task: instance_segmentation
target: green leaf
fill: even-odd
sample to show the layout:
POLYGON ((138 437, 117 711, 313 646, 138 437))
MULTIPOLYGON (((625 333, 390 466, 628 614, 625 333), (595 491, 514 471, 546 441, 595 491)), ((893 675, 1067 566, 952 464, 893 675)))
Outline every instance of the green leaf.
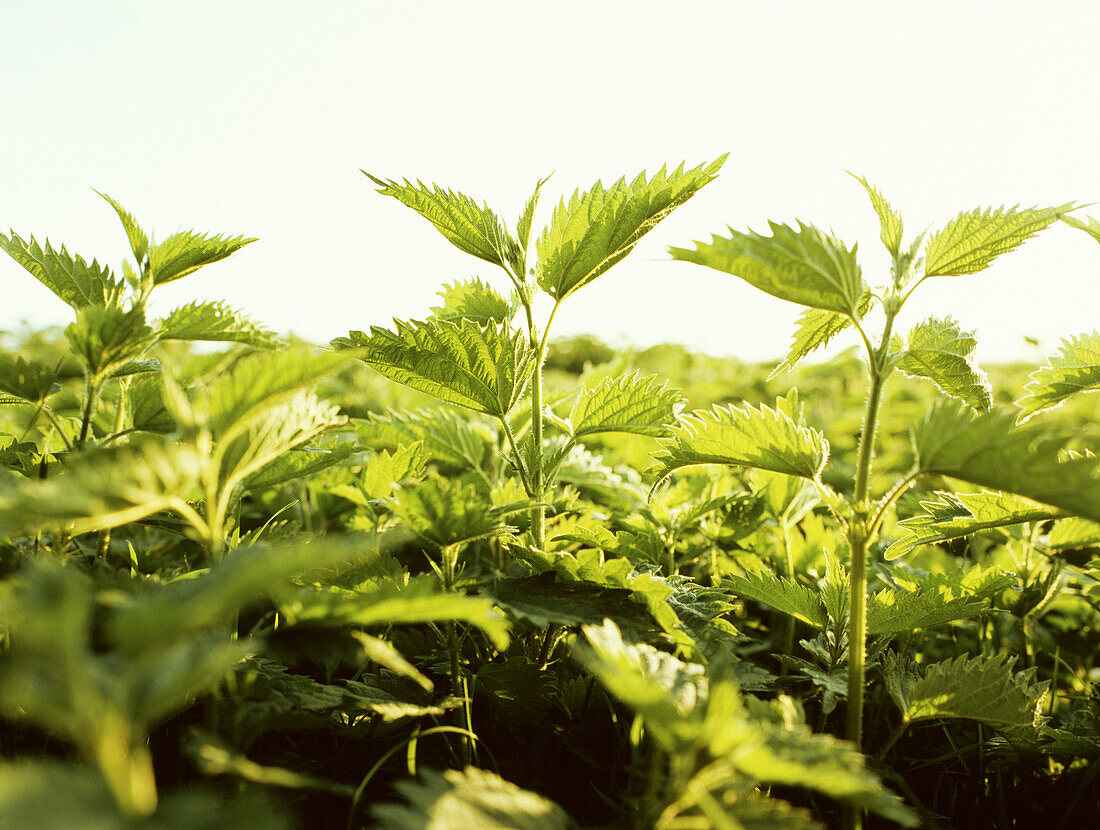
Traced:
POLYGON ((988 410, 992 404, 990 383, 987 376, 972 362, 976 342, 973 332, 962 332, 954 320, 931 318, 912 329, 908 336, 908 344, 897 367, 909 377, 923 377, 929 379, 944 393, 959 398, 978 411, 988 410))
POLYGON ((900 214, 889 205, 880 192, 863 177, 859 177, 849 172, 864 188, 867 192, 873 207, 879 218, 881 228, 880 237, 885 247, 895 258, 899 256, 902 242, 903 230, 903 222, 900 214))
POLYGON ((494 608, 492 602, 486 598, 466 596, 460 593, 443 593, 434 578, 420 577, 412 580, 405 586, 389 582, 357 591, 337 589, 302 589, 281 601, 280 611, 292 625, 361 626, 400 624, 414 624, 452 620, 464 621, 482 629, 498 649, 503 651, 509 643, 508 620, 494 608))
POLYGON ((741 408, 717 405, 708 410, 698 410, 682 418, 679 424, 671 428, 671 437, 658 439, 663 449, 653 455, 658 464, 648 472, 662 480, 682 468, 703 465, 724 465, 754 467, 816 480, 824 466, 828 456, 828 443, 819 431, 796 424, 787 414, 762 405, 757 408, 747 404, 741 408))
POLYGON ((1059 214, 1058 219, 1072 227, 1083 231, 1090 235, 1094 240, 1100 242, 1100 223, 1094 217, 1087 217, 1087 223, 1076 218, 1065 214, 1059 214))
POLYGON ((1029 382, 1024 387, 1025 393, 1017 403, 1021 410, 1020 421, 1025 420, 1040 411, 1056 406, 1077 393, 1100 390, 1100 334, 1095 332, 1064 339, 1058 354, 1049 358, 1047 366, 1041 367, 1031 374, 1029 382))
POLYGON ((502 522, 474 485, 433 477, 419 486, 403 488, 394 495, 393 511, 418 535, 439 549, 455 545, 463 545, 478 539, 507 535, 511 529, 502 522))
POLYGON ((209 302, 194 302, 175 309, 159 322, 159 337, 164 340, 217 341, 237 342, 260 348, 273 348, 276 344, 276 334, 264 330, 238 311, 219 301, 209 302))
POLYGON ((418 442, 405 446, 400 446, 391 454, 383 450, 374 453, 364 467, 360 480, 362 495, 367 499, 379 499, 391 496, 396 485, 415 479, 420 479, 424 476, 426 461, 422 443, 418 442))
POLYGON ((1011 208, 981 209, 961 213, 941 230, 930 238, 925 249, 925 277, 961 275, 976 273, 988 267, 997 256, 1011 251, 1058 219, 1063 212, 1072 208, 1071 203, 1057 207, 1020 209, 1016 206, 1011 208))
POLYGON ((141 379, 130 384, 126 393, 128 397, 128 410, 130 414, 132 427, 137 430, 159 433, 166 433, 174 431, 179 426, 164 402, 164 381, 159 377, 141 379))
POLYGON ((587 624, 597 625, 610 616, 620 627, 643 633, 652 628, 652 619, 640 605, 630 600, 630 590, 598 586, 592 583, 562 581, 553 571, 526 578, 498 579, 486 589, 487 595, 514 618, 526 620, 541 628, 554 624, 572 626, 587 624))
POLYGON ((636 373, 620 378, 608 378, 593 387, 583 389, 572 409, 569 418, 574 438, 605 432, 622 432, 655 437, 663 433, 667 425, 673 422, 682 406, 683 399, 678 390, 670 389, 654 375, 644 377, 636 373))
POLYGON ((144 265, 146 256, 149 251, 150 244, 148 236, 141 228, 131 214, 124 209, 119 203, 105 193, 94 191, 112 206, 121 222, 127 235, 130 246, 140 269, 144 265))
POLYGON ((965 408, 960 401, 941 398, 915 427, 913 432, 917 470, 961 479, 978 485, 1011 492, 1095 521, 1100 521, 1100 490, 1097 486, 1099 459, 1093 455, 1062 457, 1061 453, 1076 436, 1070 429, 1030 424, 1014 426, 1014 413, 999 408, 978 416, 965 408))
POLYGON ((937 718, 965 718, 980 721, 1001 728, 1030 727, 1038 723, 1041 705, 1050 681, 1034 682, 1035 668, 1018 673, 1013 673, 1014 659, 1003 655, 970 658, 964 655, 952 660, 932 664, 923 668, 888 654, 883 657, 883 671, 889 693, 907 721, 937 718))
MULTIPOLYGON (((843 313, 828 311, 816 308, 808 308, 801 312, 798 319, 798 327, 794 333, 792 345, 786 357, 768 376, 768 381, 784 371, 789 371, 803 358, 817 349, 826 345, 838 334, 854 324, 852 317, 843 313)), ((862 319, 874 303, 874 299, 870 291, 867 291, 856 310, 855 319, 862 319)))
POLYGON ((550 224, 537 243, 539 259, 536 276, 539 285, 559 302, 594 280, 625 257, 646 233, 716 176, 727 156, 723 156, 708 165, 701 165, 685 172, 683 163, 668 175, 664 166, 649 180, 643 171, 629 185, 623 177, 606 190, 599 181, 586 193, 575 192, 567 204, 563 198, 553 212, 550 224))
POLYGON ((405 411, 391 410, 384 414, 371 414, 369 420, 356 422, 357 433, 371 446, 398 448, 397 447, 422 441, 425 452, 431 459, 459 467, 479 469, 495 436, 476 416, 446 408, 433 410, 424 409, 405 411))
POLYGON ((697 242, 694 250, 675 248, 671 250, 674 259, 692 262, 738 276, 757 288, 781 299, 818 309, 854 316, 868 291, 856 258, 856 245, 849 249, 836 238, 800 221, 797 230, 787 225, 769 222, 773 236, 763 236, 751 231, 744 233, 730 230, 730 237, 713 236, 710 244, 697 242))
POLYGON ((225 258, 257 239, 253 238, 202 235, 191 231, 183 231, 170 236, 162 242, 153 246, 149 255, 149 269, 154 285, 161 285, 184 277, 207 265, 225 258))
POLYGON ((24 401, 39 404, 55 392, 60 390, 60 386, 56 383, 57 372, 38 363, 27 361, 20 356, 13 356, 0 353, 0 390, 24 401))
POLYGON ((273 352, 259 352, 247 356, 235 364, 232 371, 224 374, 204 389, 198 397, 206 411, 207 423, 218 435, 226 435, 231 429, 248 421, 262 411, 275 407, 293 397, 301 390, 312 385, 347 361, 348 355, 337 352, 315 352, 304 349, 287 349, 273 352))
POLYGON ((520 246, 509 234, 501 219, 484 203, 480 208, 473 199, 461 193, 445 190, 433 184, 431 189, 418 180, 415 186, 406 178, 401 185, 397 181, 380 179, 364 171, 360 171, 380 187, 379 193, 393 197, 428 219, 445 238, 461 250, 476 257, 505 268, 517 258, 516 249, 520 246))
POLYGON ((423 770, 419 781, 401 781, 395 787, 409 804, 378 804, 370 810, 375 820, 390 830, 542 830, 570 830, 575 825, 561 808, 545 797, 519 787, 490 772, 471 767, 460 770, 447 770, 441 773, 430 769, 423 770))
POLYGON ((0 247, 55 294, 76 310, 92 306, 116 306, 122 297, 123 285, 115 281, 110 271, 93 260, 90 266, 80 255, 70 255, 63 245, 60 250, 54 250, 47 239, 43 248, 32 237, 27 242, 12 231, 10 238, 0 233, 0 247))
POLYGON ((90 376, 100 378, 110 373, 128 361, 138 359, 154 343, 156 335, 152 328, 146 325, 143 307, 137 306, 126 312, 114 307, 89 306, 79 310, 75 322, 66 327, 64 333, 72 352, 80 359, 90 376))
POLYGON ((63 474, 47 480, 23 480, 17 485, 0 491, 0 526, 7 532, 22 530, 30 531, 43 526, 64 526, 73 534, 114 527, 136 521, 155 513, 180 506, 198 480, 203 459, 195 449, 185 444, 165 444, 149 441, 139 445, 109 450, 85 451, 69 465, 63 474))
POLYGON ((547 175, 538 182, 531 196, 525 205, 518 221, 516 238, 519 245, 521 255, 513 265, 516 274, 522 279, 526 279, 526 261, 530 240, 530 235, 534 213, 542 187, 551 176, 547 175))
POLYGON ((1051 549, 1060 551, 1100 546, 1100 523, 1085 520, 1074 517, 1054 521, 1046 543, 1051 549))
MULTIPOLYGON (((344 462, 362 448, 354 442, 343 440, 338 437, 332 437, 309 446, 289 450, 278 456, 256 473, 248 477, 244 484, 247 490, 256 490, 311 475, 344 462)), ((344 422, 338 412, 332 412, 333 418, 326 426, 344 422)))
POLYGON ((438 293, 443 299, 443 305, 431 309, 435 319, 457 323, 464 319, 473 321, 481 327, 491 322, 510 320, 517 309, 517 302, 505 300, 495 289, 476 279, 469 281, 447 285, 438 293))
POLYGON ((921 507, 927 512, 898 522, 898 528, 905 533, 885 551, 885 558, 892 561, 918 546, 933 544, 966 537, 985 530, 1028 522, 1043 521, 1059 515, 1058 511, 1021 496, 987 491, 968 494, 961 494, 939 491, 932 500, 921 501, 921 507))
POLYGON ((869 595, 867 610, 867 633, 872 636, 880 634, 916 631, 947 622, 974 617, 986 610, 985 598, 977 596, 953 596, 948 592, 925 590, 906 592, 889 589, 884 589, 869 595))
POLYGON ((443 400, 500 418, 505 416, 519 398, 535 366, 534 354, 522 333, 512 331, 506 321, 479 326, 468 319, 455 323, 437 320, 407 322, 395 321, 396 333, 373 326, 370 335, 360 331, 351 331, 348 338, 338 338, 332 342, 335 347, 362 348, 361 360, 387 377, 443 400))
POLYGON ((802 585, 794 583, 767 570, 756 572, 750 572, 743 575, 732 575, 725 578, 722 583, 739 595, 759 602, 820 629, 824 629, 828 623, 827 615, 817 591, 802 585))

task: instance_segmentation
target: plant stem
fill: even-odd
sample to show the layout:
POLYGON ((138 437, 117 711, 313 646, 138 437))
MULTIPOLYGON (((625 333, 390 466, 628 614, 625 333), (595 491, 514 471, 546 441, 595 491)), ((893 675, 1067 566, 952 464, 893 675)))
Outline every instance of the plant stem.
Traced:
POLYGON ((100 384, 98 378, 93 377, 89 377, 85 383, 86 401, 82 416, 81 427, 76 444, 76 448, 83 448, 86 441, 90 428, 91 421, 98 398, 100 389, 100 384))

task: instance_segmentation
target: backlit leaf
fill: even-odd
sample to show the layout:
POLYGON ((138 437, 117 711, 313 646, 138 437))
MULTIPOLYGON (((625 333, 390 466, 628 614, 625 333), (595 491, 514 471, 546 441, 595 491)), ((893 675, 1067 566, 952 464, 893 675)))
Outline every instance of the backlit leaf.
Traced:
POLYGON ((1100 390, 1100 334, 1094 332, 1063 340, 1059 353, 1049 358, 1048 365, 1034 371, 1024 389, 1025 394, 1016 403, 1021 408, 1020 419, 1025 420, 1036 413, 1057 405, 1076 393, 1100 390))
POLYGON ((261 348, 271 348, 275 346, 276 334, 264 330, 238 311, 219 301, 207 302, 195 302, 176 308, 160 321, 159 337, 166 340, 213 341, 237 342, 261 348))
POLYGON ((396 448, 405 445, 422 442, 425 453, 432 459, 459 467, 479 468, 484 460, 494 435, 477 416, 444 408, 434 410, 389 411, 384 414, 371 414, 369 420, 356 422, 356 429, 361 438, 371 446, 396 448))
POLYGON ((13 356, 0 353, 0 391, 31 403, 40 403, 60 388, 56 382, 56 371, 38 363, 27 361, 20 356, 13 356))
POLYGON ((1061 213, 1073 208, 1071 203, 1057 207, 1045 208, 1018 208, 978 209, 960 214, 929 239, 925 251, 925 276, 960 275, 975 273, 986 269, 998 255, 1011 251, 1058 219, 1061 213))
POLYGON ((1100 223, 1094 217, 1086 217, 1087 222, 1080 220, 1075 217, 1064 214, 1060 214, 1058 219, 1070 226, 1083 231, 1090 235, 1095 240, 1100 242, 1100 223))
MULTIPOLYGON (((258 472, 248 477, 245 483, 246 489, 254 490, 274 485, 313 474, 344 462, 354 454, 362 449, 357 443, 334 437, 312 442, 310 446, 288 450, 267 464, 258 472)), ((337 412, 332 412, 332 424, 344 422, 341 415, 337 412)))
POLYGON ((563 198, 552 214, 551 222, 537 243, 539 259, 536 276, 539 285, 559 302, 594 280, 626 256, 646 233, 716 176, 727 156, 723 155, 714 162, 685 171, 683 163, 669 175, 664 167, 649 180, 642 172, 629 185, 623 177, 606 190, 598 180, 588 192, 576 191, 567 203, 563 198))
POLYGON ((207 265, 225 258, 257 239, 253 238, 202 235, 191 231, 184 231, 172 235, 151 248, 149 256, 149 267, 154 285, 161 285, 184 277, 207 265))
POLYGON ((1060 453, 1075 436, 1069 429, 1027 424, 1014 427, 1014 413, 1001 409, 978 415, 966 409, 960 401, 941 398, 915 427, 913 432, 917 467, 921 472, 934 473, 1017 494, 1100 522, 1100 458, 1086 455, 1062 458, 1060 453))
POLYGON ((155 339, 155 333, 152 328, 146 325, 143 308, 139 306, 125 312, 118 308, 112 307, 86 306, 78 311, 76 321, 67 326, 64 333, 71 350, 82 362, 91 376, 101 377, 113 371, 128 361, 138 358, 151 346, 155 339))
POLYGON ((923 377, 929 379, 944 393, 961 399, 976 410, 985 411, 991 406, 991 387, 987 375, 974 364, 973 357, 976 341, 972 332, 962 332, 953 320, 931 318, 912 329, 909 333, 907 347, 898 365, 901 371, 911 377, 923 377))
MULTIPOLYGON (((807 308, 799 314, 798 323, 790 350, 784 359, 768 376, 769 380, 785 370, 789 371, 803 358, 817 349, 828 344, 833 337, 853 324, 852 318, 846 314, 814 308, 807 308)), ((874 299, 868 290, 856 310, 856 318, 861 320, 873 304, 874 299)))
POLYGON ((891 254, 896 257, 899 255, 902 242, 903 228, 903 222, 899 213, 893 209, 878 190, 863 177, 859 177, 849 173, 862 185, 867 192, 873 207, 879 218, 881 228, 880 237, 884 245, 891 254))
POLYGON ((60 250, 55 250, 47 240, 42 248, 32 236, 27 242, 12 231, 10 238, 0 232, 0 247, 61 299, 77 310, 91 306, 102 306, 116 305, 122 297, 123 285, 115 281, 109 270, 94 260, 89 265, 80 255, 70 255, 63 245, 60 250))
POLYGON ((461 193, 443 189, 435 184, 430 188, 418 180, 415 186, 406 178, 402 184, 392 180, 384 180, 362 171, 369 178, 380 187, 379 193, 393 197, 428 219, 445 238, 461 250, 476 257, 504 267, 516 259, 517 242, 510 236, 501 219, 484 203, 479 207, 475 200, 461 193))
POLYGON ((443 299, 443 305, 431 309, 435 318, 457 323, 465 318, 483 326, 491 322, 510 320, 517 308, 517 303, 506 300, 494 289, 475 278, 469 281, 447 285, 438 293, 443 299))
POLYGON ((682 418, 678 424, 670 429, 671 437, 658 439, 663 449, 653 455, 658 464, 648 472, 662 480, 681 468, 703 465, 723 465, 753 467, 813 479, 818 477, 828 457, 828 443, 818 430, 797 425, 787 414, 763 405, 756 407, 747 404, 741 408, 731 406, 715 406, 708 410, 698 410, 682 418))
POLYGON ((128 212, 115 200, 106 194, 96 191, 102 198, 110 204, 115 211, 123 226, 137 263, 139 267, 143 265, 150 246, 148 235, 139 225, 132 215, 128 212))
POLYGON ((778 298, 814 308, 851 315, 856 313, 867 292, 856 257, 856 247, 848 248, 833 236, 800 222, 797 229, 770 221, 772 236, 764 236, 751 231, 744 233, 731 230, 729 237, 713 236, 710 243, 697 242, 694 250, 675 248, 671 250, 674 259, 693 262, 740 277, 755 287, 778 298))
POLYGON ((490 772, 472 767, 461 770, 447 770, 441 773, 430 769, 423 770, 419 781, 404 780, 396 784, 396 788, 408 804, 376 804, 370 812, 380 825, 393 830, 556 830, 569 830, 575 825, 563 810, 547 798, 519 787, 490 772))
POLYGON ((750 598, 820 629, 825 628, 828 622, 827 615, 817 591, 807 587, 790 581, 767 570, 756 572, 750 572, 743 575, 731 575, 722 582, 740 596, 750 598))
POLYGON ((669 389, 654 376, 643 377, 636 373, 624 377, 606 379, 595 386, 583 389, 572 409, 569 417, 574 437, 606 432, 621 432, 652 436, 660 435, 674 420, 682 405, 682 398, 678 390, 669 389))
POLYGON ((467 319, 454 323, 439 320, 396 322, 396 333, 373 326, 370 335, 354 330, 346 337, 332 341, 335 347, 362 348, 361 359, 385 376, 446 401, 497 417, 504 417, 519 398, 534 367, 534 355, 522 333, 512 331, 505 321, 481 326, 467 319))

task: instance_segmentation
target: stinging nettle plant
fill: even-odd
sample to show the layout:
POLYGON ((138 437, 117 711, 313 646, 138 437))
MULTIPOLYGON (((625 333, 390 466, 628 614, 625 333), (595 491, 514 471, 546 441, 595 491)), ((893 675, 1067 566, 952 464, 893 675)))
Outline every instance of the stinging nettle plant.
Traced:
POLYGON ((363 171, 380 189, 427 218, 444 237, 461 250, 501 268, 512 284, 511 300, 477 279, 448 286, 441 293, 445 301, 427 321, 396 322, 394 331, 372 326, 371 332, 354 331, 333 341, 333 346, 362 349, 360 359, 384 375, 436 397, 497 419, 512 451, 511 461, 532 504, 530 509, 531 545, 545 548, 545 507, 558 466, 581 437, 607 431, 655 435, 675 418, 680 396, 649 379, 636 376, 612 379, 582 391, 568 419, 555 418, 544 401, 542 371, 552 322, 561 304, 623 259, 649 230, 717 176, 726 155, 708 164, 685 170, 683 164, 670 173, 663 168, 650 178, 643 172, 629 182, 623 177, 606 189, 598 180, 587 192, 578 191, 555 207, 549 224, 531 247, 532 221, 544 179, 539 182, 518 219, 514 234, 495 211, 463 194, 418 182, 383 180, 363 171), (540 291, 553 300, 552 311, 540 327, 534 316, 534 301, 540 291), (546 424, 553 423, 566 435, 565 443, 546 445, 546 424), (529 397, 529 413, 515 414, 525 391, 529 397), (518 327, 513 320, 520 308, 523 313, 518 327))
MULTIPOLYGON (((867 561, 885 520, 899 497, 922 476, 946 476, 1023 497, 1093 521, 1100 516, 1100 489, 1096 488, 1097 459, 1065 452, 1075 436, 1053 424, 1016 426, 1016 412, 992 406, 989 381, 973 360, 975 337, 948 317, 929 319, 914 326, 903 338, 893 333, 900 314, 911 295, 928 279, 976 274, 1063 216, 1073 205, 1044 208, 1004 208, 961 213, 932 235, 921 234, 905 245, 902 218, 865 178, 855 177, 867 192, 881 223, 881 240, 892 258, 890 281, 876 287, 865 282, 853 247, 811 225, 770 223, 771 235, 734 231, 691 249, 672 248, 672 257, 730 273, 773 296, 804 306, 790 352, 774 373, 789 368, 845 330, 854 330, 865 349, 868 388, 851 491, 842 495, 823 484, 820 476, 829 459, 829 441, 784 408, 718 406, 686 416, 664 439, 653 471, 660 481, 685 468, 701 465, 725 465, 754 468, 806 479, 816 485, 822 500, 839 519, 850 550, 848 625, 847 738, 861 746, 868 622, 867 561), (871 471, 884 384, 895 372, 932 381, 944 395, 912 429, 913 461, 910 471, 883 492, 872 492, 871 471), (877 306, 883 318, 878 336, 868 329, 868 313, 877 306)), ((822 611, 793 584, 773 577, 768 586, 742 579, 736 585, 745 593, 810 622, 822 611)))

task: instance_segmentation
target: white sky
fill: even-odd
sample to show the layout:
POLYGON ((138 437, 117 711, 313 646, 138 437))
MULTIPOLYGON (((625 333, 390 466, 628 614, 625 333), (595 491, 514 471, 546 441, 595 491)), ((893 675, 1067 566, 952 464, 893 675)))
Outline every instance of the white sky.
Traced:
MULTIPOLYGON (((479 275, 504 288, 504 274, 450 247, 427 222, 392 199, 377 195, 359 168, 387 178, 422 178, 486 200, 513 222, 537 178, 553 170, 535 226, 538 232, 561 194, 686 159, 690 166, 730 152, 721 176, 645 238, 628 259, 563 305, 554 334, 592 332, 616 344, 670 341, 749 360, 779 358, 786 350, 797 309, 716 271, 668 261, 667 248, 725 230, 801 218, 859 244, 866 278, 877 284, 887 279, 876 219, 862 189, 843 170, 865 174, 903 214, 909 234, 978 206, 1100 201, 1099 5, 1094 2, 607 2, 318 2, 61 2, 0 0, 0 224, 118 267, 129 251, 114 213, 90 188, 110 193, 160 239, 181 228, 259 236, 260 242, 153 295, 156 314, 193 299, 226 299, 272 329, 323 342, 353 329, 426 314, 442 282, 479 275)), ((978 276, 930 280, 906 313, 911 324, 935 310, 978 330, 983 359, 1040 358, 1066 336, 1095 329, 1100 312, 1100 246, 1079 232, 1057 225, 978 276), (1041 338, 1040 350, 1024 346, 1023 335, 1041 338)), ((0 259, 0 328, 67 323, 71 311, 6 256, 0 259)))

